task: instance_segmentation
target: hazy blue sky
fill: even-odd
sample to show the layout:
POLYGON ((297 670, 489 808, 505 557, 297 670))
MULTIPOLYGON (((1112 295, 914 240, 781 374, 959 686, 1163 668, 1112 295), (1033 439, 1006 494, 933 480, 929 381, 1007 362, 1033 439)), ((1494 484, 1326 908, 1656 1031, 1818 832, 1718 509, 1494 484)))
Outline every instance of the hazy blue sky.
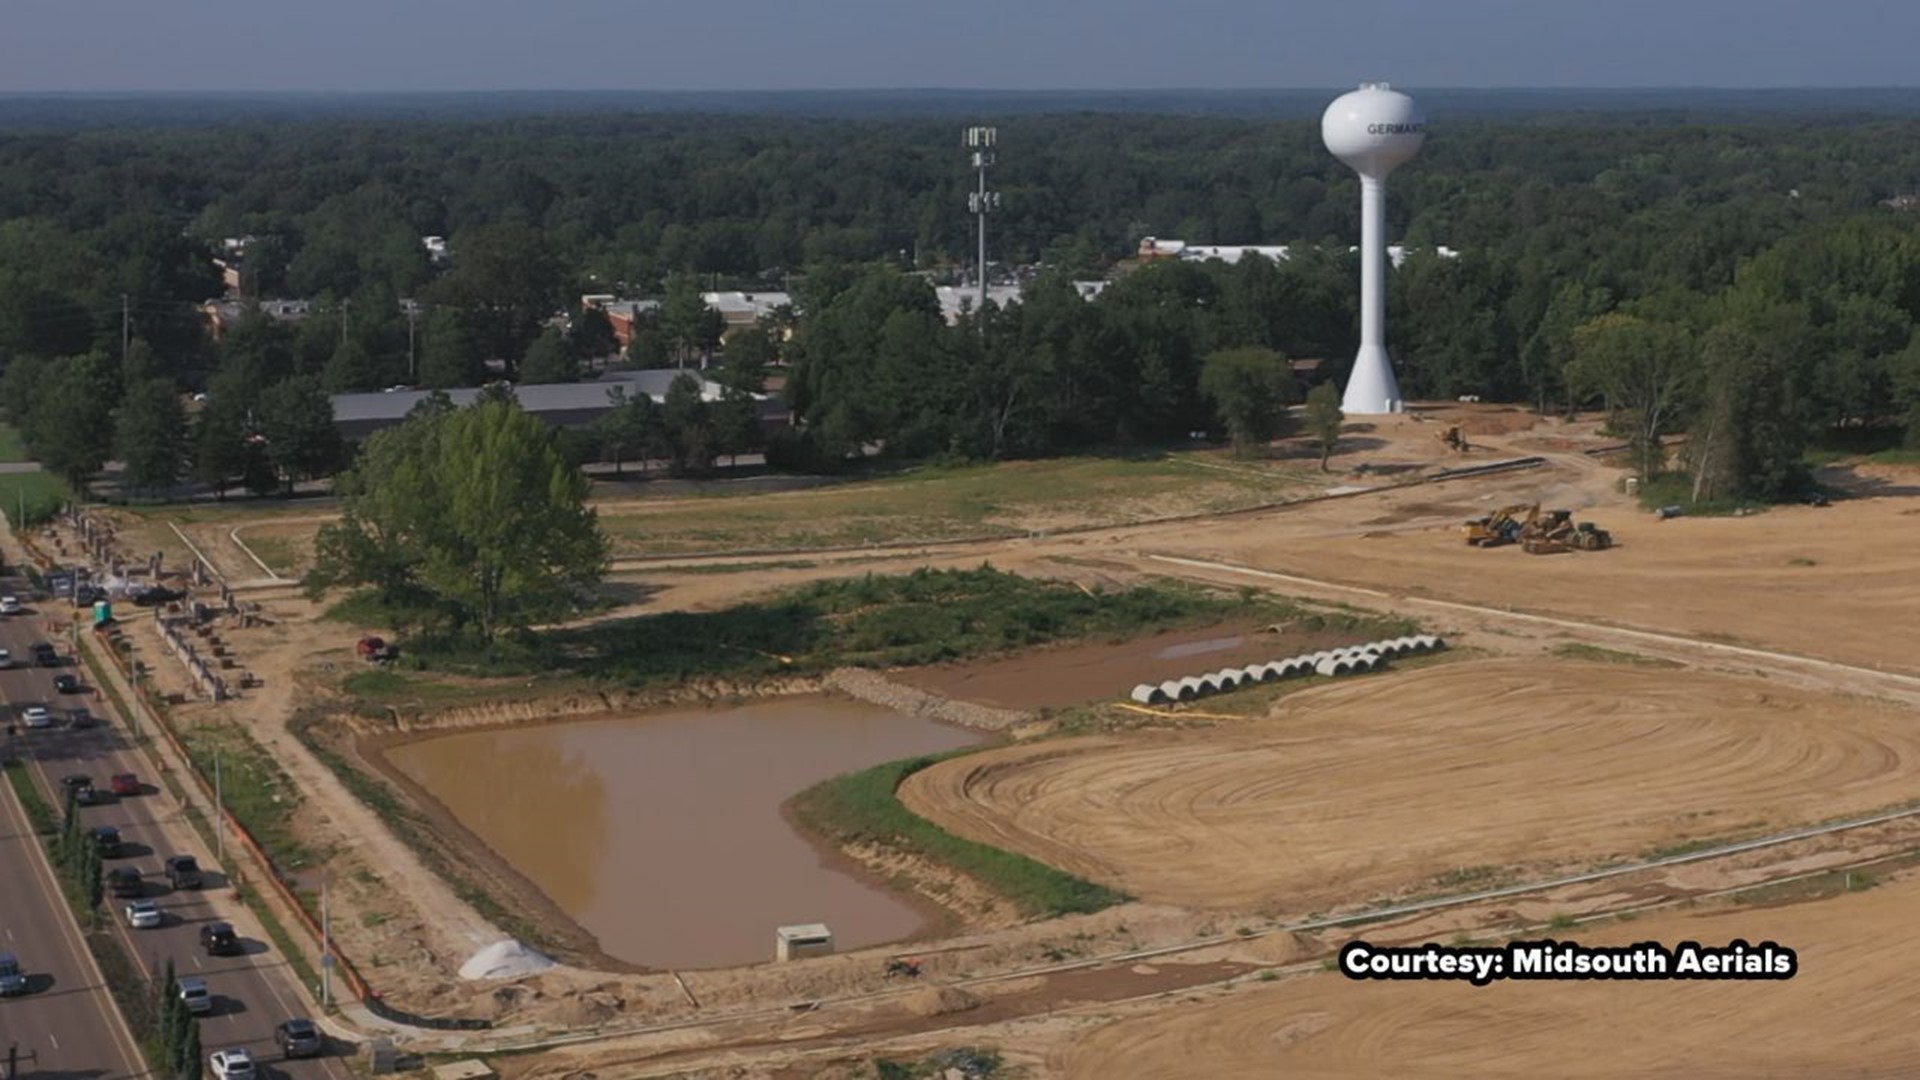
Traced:
POLYGON ((1920 82, 1920 0, 1316 0, 677 0, 0 0, 0 91, 113 90, 802 89, 921 87, 1010 89, 1335 86, 1370 78, 1431 87, 1534 86, 1910 86, 1920 82))

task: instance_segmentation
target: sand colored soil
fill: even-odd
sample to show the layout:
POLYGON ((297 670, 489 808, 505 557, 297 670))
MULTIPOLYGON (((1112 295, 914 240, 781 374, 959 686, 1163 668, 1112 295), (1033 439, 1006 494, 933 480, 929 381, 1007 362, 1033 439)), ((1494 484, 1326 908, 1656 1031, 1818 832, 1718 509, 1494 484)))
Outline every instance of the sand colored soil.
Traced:
POLYGON ((908 807, 971 839, 1006 847, 1153 901, 1219 909, 1258 908, 1300 913, 1416 890, 1433 891, 1436 877, 1470 867, 1523 865, 1532 870, 1644 854, 1649 848, 1866 811, 1920 794, 1920 728, 1910 713, 1875 704, 1822 698, 1756 680, 1575 662, 1503 660, 1463 663, 1330 685, 1283 698, 1272 717, 1245 725, 1011 746, 944 763, 910 777, 900 793, 908 807))
POLYGON ((1203 674, 1227 667, 1282 660, 1304 653, 1362 643, 1366 635, 1330 630, 1271 633, 1254 624, 1224 624, 1211 627, 1155 634, 1120 643, 1080 643, 1039 650, 997 660, 905 670, 893 675, 897 681, 945 696, 1010 709, 1032 709, 1125 698, 1136 684, 1203 674))
POLYGON ((1096 1028, 1051 1057, 1049 1073, 1074 1080, 1116 1077, 1311 1078, 1434 1077, 1910 1077, 1920 1061, 1920 1033, 1910 1019, 1920 1004, 1920 984, 1909 976, 1920 959, 1920 944, 1908 930, 1920 884, 1910 881, 1794 907, 1700 911, 1559 932, 1553 936, 1594 946, 1693 940, 1711 946, 1772 940, 1796 950, 1801 968, 1789 981, 1501 981, 1480 989, 1456 982, 1357 982, 1329 973, 1236 989, 1230 995, 1096 1028))

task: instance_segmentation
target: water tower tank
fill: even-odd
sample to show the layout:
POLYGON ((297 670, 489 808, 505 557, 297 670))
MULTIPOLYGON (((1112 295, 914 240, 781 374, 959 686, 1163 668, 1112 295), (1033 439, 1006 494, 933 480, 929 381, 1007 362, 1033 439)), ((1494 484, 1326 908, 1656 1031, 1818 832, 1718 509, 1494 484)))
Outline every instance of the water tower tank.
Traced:
POLYGON ((1416 155, 1425 141, 1426 118, 1412 98, 1383 83, 1367 83, 1335 100, 1325 111, 1322 122, 1323 141, 1331 153, 1359 174, 1380 179, 1416 155))

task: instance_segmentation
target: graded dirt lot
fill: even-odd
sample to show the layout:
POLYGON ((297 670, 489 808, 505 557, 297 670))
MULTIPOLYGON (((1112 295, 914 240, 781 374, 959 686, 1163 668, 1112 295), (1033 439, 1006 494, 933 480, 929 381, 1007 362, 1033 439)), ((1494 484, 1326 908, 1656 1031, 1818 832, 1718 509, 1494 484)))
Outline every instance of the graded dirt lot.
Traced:
POLYGON ((1095 1029, 1049 1057, 1046 1073, 1071 1080, 1117 1077, 1163 1078, 1561 1077, 1912 1077, 1920 1057, 1920 1037, 1910 1020, 1920 1004, 1920 984, 1909 976, 1920 959, 1920 945, 1907 928, 1920 897, 1920 882, 1908 881, 1791 907, 1668 913, 1550 934, 1587 945, 1623 945, 1653 940, 1670 948, 1686 939, 1721 947, 1737 937, 1755 945, 1768 939, 1797 951, 1800 971, 1789 981, 1506 981, 1479 988, 1456 982, 1360 982, 1323 972, 1265 985, 1249 983, 1199 1004, 1185 1003, 1095 1029))
POLYGON ((1403 893, 1468 868, 1549 867, 1637 856, 1659 847, 1868 811, 1920 795, 1920 728, 1910 712, 1864 702, 1831 700, 1745 678, 1568 661, 1503 660, 1461 663, 1328 685, 1283 698, 1267 720, 1184 731, 1072 739, 997 749, 936 765, 907 779, 900 794, 907 807, 970 839, 1006 847, 1154 902, 1213 909, 1269 909, 1300 914, 1403 893))

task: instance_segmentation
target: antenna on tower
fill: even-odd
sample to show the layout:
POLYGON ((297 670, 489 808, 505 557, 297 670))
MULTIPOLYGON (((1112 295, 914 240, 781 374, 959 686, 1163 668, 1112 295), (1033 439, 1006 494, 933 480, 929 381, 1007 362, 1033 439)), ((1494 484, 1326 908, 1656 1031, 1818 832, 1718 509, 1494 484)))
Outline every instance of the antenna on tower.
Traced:
POLYGON ((996 163, 997 127, 967 127, 964 137, 964 144, 972 149, 972 164, 977 172, 977 188, 968 197, 969 212, 975 215, 977 220, 978 252, 977 280, 979 297, 977 311, 984 313, 988 300, 987 285, 986 222, 988 211, 1000 209, 1000 194, 987 190, 987 170, 996 163))

